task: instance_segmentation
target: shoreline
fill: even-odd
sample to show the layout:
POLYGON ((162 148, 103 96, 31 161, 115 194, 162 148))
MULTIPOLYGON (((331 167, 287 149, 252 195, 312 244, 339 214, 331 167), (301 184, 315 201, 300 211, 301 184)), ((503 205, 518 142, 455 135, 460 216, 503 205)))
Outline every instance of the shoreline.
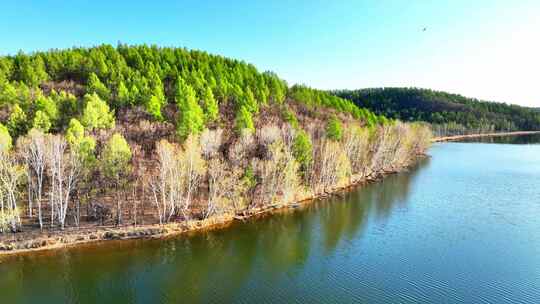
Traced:
MULTIPOLYGON (((101 242, 140 239, 162 239, 179 235, 226 228, 237 221, 243 221, 269 215, 273 213, 288 210, 293 210, 309 204, 318 199, 322 199, 331 196, 338 195, 342 192, 349 191, 370 183, 380 182, 387 176, 405 171, 427 155, 420 155, 402 167, 392 171, 382 173, 374 177, 355 178, 351 177, 348 183, 336 186, 328 191, 317 194, 305 194, 290 203, 267 206, 250 210, 244 213, 226 214, 210 217, 206 219, 162 224, 150 224, 134 226, 125 226, 115 227, 111 226, 75 228, 65 230, 49 231, 37 236, 24 239, 14 236, 14 241, 0 242, 0 257, 10 256, 62 249, 87 244, 97 244, 101 242)), ((517 131, 511 132, 459 135, 433 138, 431 142, 445 142, 469 138, 540 134, 540 131, 517 131)))
POLYGON ((469 138, 493 137, 502 136, 525 135, 536 134, 540 134, 540 131, 516 131, 512 132, 507 132, 491 133, 477 134, 459 135, 440 137, 436 137, 432 139, 432 142, 444 142, 457 140, 469 138))
POLYGON ((81 245, 111 241, 142 239, 162 239, 184 234, 223 229, 238 221, 243 221, 264 216, 269 216, 277 212, 296 209, 310 204, 318 199, 322 199, 355 189, 364 185, 382 181, 386 176, 406 171, 427 155, 419 155, 408 164, 398 169, 382 173, 374 177, 357 178, 351 177, 348 183, 336 186, 328 191, 317 194, 309 194, 301 196, 294 201, 284 204, 278 204, 250 210, 246 213, 227 214, 214 216, 201 220, 193 220, 163 224, 151 224, 135 226, 105 227, 86 228, 52 231, 47 232, 34 238, 20 239, 9 242, 0 242, 0 257, 13 256, 62 249, 81 245))

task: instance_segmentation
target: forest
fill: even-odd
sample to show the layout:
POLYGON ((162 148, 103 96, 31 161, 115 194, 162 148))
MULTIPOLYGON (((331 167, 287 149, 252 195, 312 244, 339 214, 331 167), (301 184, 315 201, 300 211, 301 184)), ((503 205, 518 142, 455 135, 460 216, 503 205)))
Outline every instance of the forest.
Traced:
POLYGON ((402 123, 395 114, 384 112, 332 94, 300 85, 290 86, 273 72, 260 72, 251 64, 195 50, 142 45, 132 46, 120 44, 115 47, 110 45, 19 54, 0 57, 0 230, 5 233, 33 230, 63 230, 67 228, 157 224, 209 218, 215 216, 244 214, 271 206, 282 206, 331 192, 345 186, 406 168, 425 152, 431 141, 431 131, 426 123, 402 123))
POLYGON ((379 115, 383 115, 391 119, 398 119, 404 121, 423 121, 432 124, 433 133, 437 136, 472 134, 512 131, 527 131, 540 130, 540 114, 537 110, 510 104, 484 101, 472 98, 468 98, 460 95, 426 89, 414 88, 373 88, 375 89, 343 90, 331 92, 337 96, 350 100, 360 107, 366 108, 379 115))

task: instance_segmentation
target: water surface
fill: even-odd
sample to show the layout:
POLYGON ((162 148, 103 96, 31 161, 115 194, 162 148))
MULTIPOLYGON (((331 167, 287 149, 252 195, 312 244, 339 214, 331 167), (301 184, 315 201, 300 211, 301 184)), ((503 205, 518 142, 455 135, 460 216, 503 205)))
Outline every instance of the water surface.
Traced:
POLYGON ((540 146, 522 138, 514 142, 529 144, 444 143, 435 145, 430 151, 432 157, 423 161, 409 172, 388 177, 384 182, 367 186, 339 197, 318 202, 304 209, 237 224, 228 229, 165 240, 142 240, 117 242, 0 259, 0 303, 336 303, 540 303, 540 146))

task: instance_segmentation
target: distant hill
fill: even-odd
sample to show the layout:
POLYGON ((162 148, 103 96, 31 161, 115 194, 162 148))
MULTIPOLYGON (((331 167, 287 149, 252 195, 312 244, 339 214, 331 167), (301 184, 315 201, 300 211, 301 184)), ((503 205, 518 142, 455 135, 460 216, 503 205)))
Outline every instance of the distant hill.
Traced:
POLYGON ((357 105, 371 110, 378 114, 382 114, 389 118, 398 119, 405 121, 425 121, 440 126, 449 126, 453 129, 458 129, 462 131, 504 131, 527 130, 540 130, 540 109, 534 109, 503 103, 484 101, 455 94, 444 92, 418 88, 373 88, 369 89, 333 91, 335 95, 352 101, 357 105))

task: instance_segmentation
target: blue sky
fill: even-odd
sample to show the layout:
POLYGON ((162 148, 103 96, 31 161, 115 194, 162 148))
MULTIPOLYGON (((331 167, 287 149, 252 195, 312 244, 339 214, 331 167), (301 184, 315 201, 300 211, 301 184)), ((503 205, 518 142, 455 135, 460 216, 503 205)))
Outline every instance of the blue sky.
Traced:
POLYGON ((314 0, 280 1, 76 1, 18 1, 3 1, 0 13, 0 54, 15 54, 18 50, 29 51, 109 43, 114 45, 119 41, 130 44, 142 43, 193 48, 245 60, 254 64, 261 70, 273 70, 290 83, 302 83, 321 89, 356 88, 390 86, 417 86, 449 91, 479 98, 540 107, 539 83, 540 59, 540 1, 461 1, 318 1, 314 0))

